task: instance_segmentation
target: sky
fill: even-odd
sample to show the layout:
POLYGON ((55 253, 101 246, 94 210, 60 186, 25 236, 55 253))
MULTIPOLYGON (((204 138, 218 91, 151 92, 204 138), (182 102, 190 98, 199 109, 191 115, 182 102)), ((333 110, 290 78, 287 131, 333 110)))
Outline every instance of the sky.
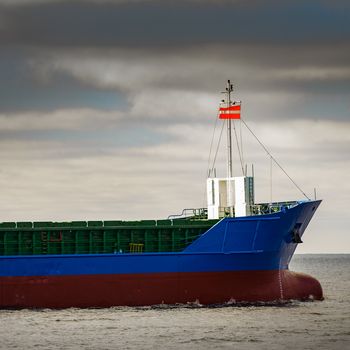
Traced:
MULTIPOLYGON (((313 199, 315 187, 318 198, 323 200, 296 252, 303 253, 350 253, 349 215, 350 187, 350 2, 341 0, 279 1, 202 0, 155 1, 141 0, 0 0, 0 221, 41 221, 157 219, 181 212, 183 208, 205 207, 205 186, 212 135, 216 124, 213 146, 215 151, 221 125, 217 118, 217 111, 227 79, 234 83, 234 99, 242 101, 242 117, 249 126, 303 191, 313 199)), ((245 127, 237 124, 237 130, 242 129, 244 159, 249 168, 254 164, 257 202, 268 202, 270 198, 270 160, 245 127)), ((272 170, 272 200, 277 201, 305 199, 302 194, 274 164, 272 170)), ((225 176, 226 149, 223 137, 216 162, 218 175, 225 176)), ((234 158, 234 175, 241 176, 238 156, 234 158)))

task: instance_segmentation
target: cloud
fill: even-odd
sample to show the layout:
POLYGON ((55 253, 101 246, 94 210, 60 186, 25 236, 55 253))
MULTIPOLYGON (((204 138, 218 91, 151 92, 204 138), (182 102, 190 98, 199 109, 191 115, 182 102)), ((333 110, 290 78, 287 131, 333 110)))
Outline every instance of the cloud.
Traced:
MULTIPOLYGON (((305 251, 326 251, 329 232, 340 239, 332 251, 344 250, 348 242, 344 237, 346 224, 338 224, 347 214, 346 210, 350 192, 346 176, 349 172, 350 100, 350 50, 349 3, 344 1, 313 1, 306 3, 291 1, 162 1, 10 1, 0 0, 0 157, 2 164, 0 171, 0 186, 3 190, 0 208, 6 220, 136 219, 162 217, 179 212, 185 207, 200 207, 205 205, 205 183, 207 171, 209 147, 218 107, 227 78, 235 84, 234 98, 243 101, 243 117, 297 183, 311 196, 315 186, 324 201, 316 218, 323 224, 311 229, 305 251)), ((269 201, 269 178, 270 160, 243 127, 245 162, 255 164, 257 201, 269 201)), ((273 166, 273 200, 297 199, 303 197, 277 167, 273 166)), ((219 174, 225 175, 226 141, 222 140, 216 166, 219 174)), ((240 174, 239 158, 234 156, 235 173, 240 174)), ((214 145, 218 138, 218 124, 214 145)))
POLYGON ((167 121, 175 118, 196 120, 194 114, 203 114, 206 107, 212 113, 223 83, 229 78, 233 79, 237 87, 237 97, 248 102, 246 111, 252 119, 259 114, 265 119, 291 118, 293 108, 300 119, 333 119, 346 120, 349 116, 349 103, 347 97, 350 91, 349 67, 350 51, 348 43, 350 34, 345 1, 335 5, 330 1, 315 2, 313 7, 289 2, 282 5, 277 1, 259 2, 226 1, 217 3, 208 0, 199 6, 197 1, 182 1, 176 4, 167 2, 125 2, 58 1, 28 6, 2 7, 4 20, 0 34, 2 44, 0 70, 5 79, 0 82, 0 110, 9 113, 21 110, 46 111, 61 109, 110 109, 123 110, 134 119, 155 118, 168 101, 172 102, 167 121), (180 103, 182 97, 186 95, 186 103, 180 103))
MULTIPOLYGON (((19 6, 23 5, 40 4, 66 3, 68 0, 0 0, 0 4, 6 5, 19 6)), ((135 3, 150 2, 154 2, 154 0, 69 0, 70 3, 87 3, 85 4, 93 3, 102 5, 107 4, 114 4, 135 3)), ((191 2, 197 2, 202 0, 180 0, 178 1, 191 2)), ((214 1, 220 2, 220 0, 204 0, 208 2, 214 1)), ((171 2, 171 0, 163 0, 163 2, 171 2)), ((234 0, 230 2, 234 2, 238 0, 234 0)), ((227 0, 222 0, 225 1, 227 0)))
POLYGON ((202 2, 199 7, 197 2, 188 1, 172 2, 95 2, 50 2, 29 6, 2 7, 7 26, 1 31, 0 42, 10 45, 29 45, 83 47, 100 46, 148 47, 160 45, 164 47, 214 43, 223 43, 230 45, 253 43, 257 45, 262 44, 305 43, 344 43, 348 41, 350 32, 348 10, 350 5, 342 1, 342 11, 327 2, 313 1, 307 4, 291 1, 287 2, 269 1, 265 2, 255 1, 248 4, 244 1, 234 2, 202 2))
POLYGON ((188 86, 191 88, 208 89, 213 78, 220 81, 227 71, 235 72, 238 77, 245 75, 249 81, 256 76, 260 79, 279 81, 292 81, 333 80, 349 80, 349 67, 350 51, 347 47, 315 45, 308 48, 301 45, 282 46, 263 46, 241 45, 230 47, 223 45, 214 44, 208 45, 195 46, 191 48, 153 49, 99 49, 62 50, 46 56, 53 66, 52 68, 73 71, 81 80, 85 76, 87 80, 93 78, 95 83, 99 81, 103 87, 118 86, 118 79, 131 86, 135 86, 136 80, 148 85, 160 82, 170 87, 182 82, 182 87, 190 83, 188 77, 192 75, 197 79, 188 86), (243 65, 246 69, 241 74, 239 70, 243 65), (172 75, 176 70, 176 76, 172 75))
POLYGON ((25 112, 6 114, 0 114, 0 132, 27 131, 37 131, 60 130, 78 130, 82 128, 90 128, 92 131, 98 123, 103 120, 105 125, 107 126, 118 121, 122 117, 121 113, 115 112, 107 112, 99 110, 94 110, 85 108, 87 109, 59 109, 52 112, 25 112))
MULTIPOLYGON (((334 53, 334 64, 330 62, 326 48, 311 48, 298 55, 294 55, 294 63, 289 58, 281 62, 281 56, 290 57, 294 48, 276 48, 272 51, 278 58, 270 60, 269 64, 263 62, 267 54, 264 49, 243 46, 239 48, 231 49, 215 45, 183 50, 152 51, 141 49, 88 50, 84 49, 68 50, 59 50, 48 53, 44 51, 39 59, 33 58, 30 65, 34 75, 38 77, 51 77, 51 83, 55 85, 55 79, 72 81, 71 86, 79 86, 84 94, 88 91, 95 97, 95 108, 101 108, 105 102, 109 106, 108 100, 99 100, 98 96, 111 94, 110 100, 114 102, 113 108, 121 108, 134 119, 156 119, 171 122, 175 118, 207 121, 216 112, 217 104, 221 98, 220 92, 227 78, 233 78, 236 89, 236 98, 245 101, 245 111, 250 118, 276 119, 286 118, 311 119, 331 119, 348 120, 350 105, 347 97, 350 91, 350 71, 347 65, 339 63, 345 53, 334 53), (312 50, 316 57, 325 57, 311 64, 312 50), (116 91, 120 98, 114 97, 112 91, 116 91)), ((88 103, 93 105, 94 99, 89 99, 88 103)))

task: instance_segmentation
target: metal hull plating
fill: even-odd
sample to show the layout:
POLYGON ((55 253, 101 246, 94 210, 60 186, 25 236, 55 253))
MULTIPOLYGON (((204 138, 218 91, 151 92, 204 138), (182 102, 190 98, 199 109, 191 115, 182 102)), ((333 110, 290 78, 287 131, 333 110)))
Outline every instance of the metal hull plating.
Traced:
POLYGON ((269 301, 291 299, 322 299, 322 290, 319 283, 310 276, 294 273, 286 270, 280 271, 272 271, 238 271, 216 272, 180 273, 130 274, 107 275, 49 276, 27 277, 5 277, 1 279, 2 284, 1 307, 6 308, 52 308, 87 307, 134 306, 196 302, 203 304, 220 304, 228 302, 246 302, 269 301))
POLYGON ((252 302, 288 299, 306 299, 311 296, 316 299, 322 299, 322 290, 319 283, 311 277, 288 271, 288 264, 298 244, 294 242, 295 228, 301 238, 320 201, 299 203, 293 208, 273 214, 249 217, 223 219, 180 253, 161 253, 81 255, 13 256, 0 257, 0 307, 7 308, 42 307, 60 308, 67 307, 103 307, 119 305, 142 305, 184 303, 197 301, 203 304, 225 303, 231 300, 252 302))

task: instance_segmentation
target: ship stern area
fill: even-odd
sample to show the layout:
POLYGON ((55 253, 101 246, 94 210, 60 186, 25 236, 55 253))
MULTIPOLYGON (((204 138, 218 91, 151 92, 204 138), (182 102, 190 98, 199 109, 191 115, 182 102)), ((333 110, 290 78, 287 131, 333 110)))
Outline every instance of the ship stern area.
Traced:
POLYGON ((297 203, 294 207, 284 208, 279 212, 263 215, 234 218, 225 218, 209 230, 190 246, 186 250, 186 252, 202 252, 223 253, 226 257, 225 265, 229 271, 218 273, 212 284, 208 279, 207 286, 213 284, 227 296, 231 295, 231 300, 241 303, 270 302, 283 302, 291 300, 323 300, 323 292, 319 281, 313 277, 303 273, 294 272, 289 270, 289 264, 297 247, 302 241, 303 234, 321 201, 306 201, 297 203))

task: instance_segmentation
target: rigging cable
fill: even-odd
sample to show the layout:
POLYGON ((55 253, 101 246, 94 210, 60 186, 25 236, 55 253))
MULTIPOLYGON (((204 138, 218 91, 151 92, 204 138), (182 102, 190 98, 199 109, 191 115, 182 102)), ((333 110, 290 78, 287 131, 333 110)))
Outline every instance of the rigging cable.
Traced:
POLYGON ((273 160, 271 156, 270 157, 270 203, 272 203, 272 184, 273 186, 272 178, 273 162, 273 160))
POLYGON ((288 174, 275 158, 272 155, 265 146, 254 133, 249 127, 243 119, 241 119, 244 124, 250 132, 258 142, 265 151, 271 158, 275 163, 283 172, 295 186, 309 201, 310 199, 305 193, 296 183, 288 174))
MULTIPOLYGON (((220 145, 223 131, 225 123, 223 123, 223 125, 221 129, 215 154, 212 165, 213 166, 209 167, 210 163, 210 160, 212 152, 212 147, 214 142, 215 134, 216 129, 219 117, 219 111, 215 119, 215 123, 211 141, 209 154, 208 161, 207 177, 209 177, 214 171, 214 169, 218 152, 220 145)), ((206 189, 204 190, 203 203, 205 202, 206 189)), ((204 208, 204 204, 203 204, 203 205, 204 208)))
POLYGON ((213 143, 218 120, 218 113, 216 119, 215 117, 215 122, 214 129, 212 135, 211 143, 210 144, 210 149, 208 158, 207 171, 207 176, 208 176, 211 174, 209 173, 211 169, 210 168, 210 162, 212 150, 213 143))
POLYGON ((213 171, 215 164, 219 148, 222 136, 223 131, 224 129, 225 123, 222 123, 222 126, 218 142, 215 154, 213 161, 213 165, 212 166, 211 171, 213 171))
MULTIPOLYGON (((239 131, 240 137, 240 144, 241 150, 242 164, 244 165, 243 149, 242 133, 242 123, 240 118, 239 124, 240 132, 239 131)), ((247 176, 246 171, 245 169, 244 177, 245 176, 247 176)), ((242 104, 241 102, 241 106, 242 108, 242 104)), ((241 112, 242 114, 242 109, 241 112)))
POLYGON ((244 176, 244 172, 243 157, 239 144, 238 138, 235 126, 235 123, 233 119, 233 126, 236 142, 237 147, 240 160, 241 167, 242 171, 242 175, 244 176))
MULTIPOLYGON (((207 173, 206 178, 208 178, 211 174, 213 172, 215 163, 216 157, 218 150, 216 150, 215 157, 213 163, 213 165, 210 169, 210 163, 212 152, 213 142, 214 144, 215 133, 218 121, 219 111, 215 119, 215 123, 212 135, 210 146, 209 154, 208 158, 207 173)), ((203 199, 203 207, 205 207, 206 197, 206 187, 204 188, 203 199)), ((218 143, 218 148, 221 139, 222 131, 221 129, 220 137, 218 143)))

